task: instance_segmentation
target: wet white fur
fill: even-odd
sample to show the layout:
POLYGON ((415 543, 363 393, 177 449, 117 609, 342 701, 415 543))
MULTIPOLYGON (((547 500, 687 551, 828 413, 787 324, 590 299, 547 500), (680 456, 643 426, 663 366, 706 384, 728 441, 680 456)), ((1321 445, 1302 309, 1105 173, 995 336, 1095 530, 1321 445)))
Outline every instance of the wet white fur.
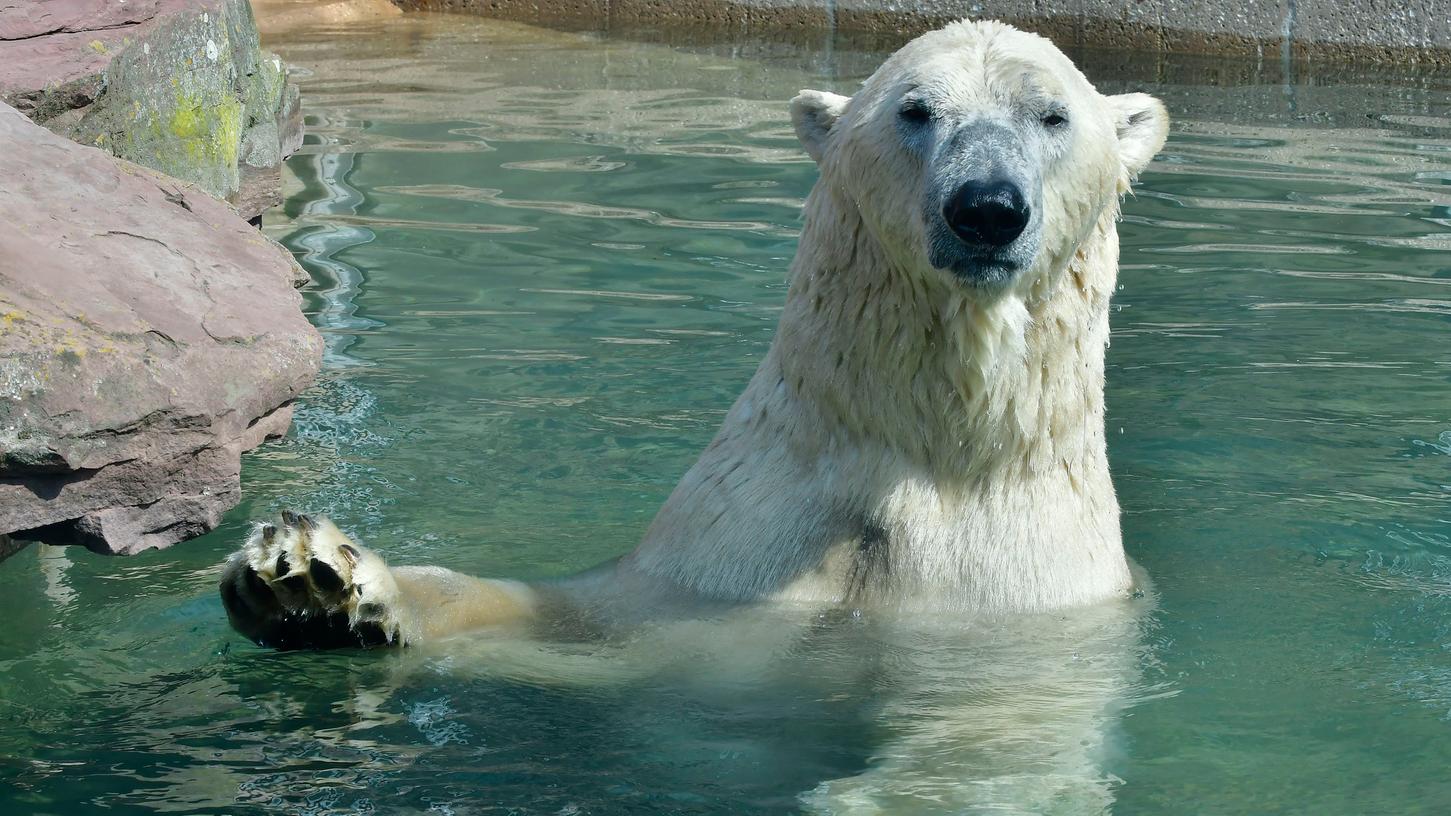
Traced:
POLYGON ((672 493, 639 547, 618 569, 709 596, 739 600, 786 598, 970 613, 1004 613, 1053 609, 1122 595, 1132 583, 1120 540, 1118 509, 1105 452, 1103 386, 1109 303, 1117 279, 1117 207, 1132 178, 1162 146, 1168 126, 1162 104, 1142 94, 1102 96, 1051 42, 1001 24, 962 22, 922 36, 895 53, 852 98, 805 90, 791 104, 799 135, 822 175, 808 201, 786 306, 774 344, 709 447, 672 493), (1043 244, 1037 262, 1004 291, 976 290, 927 265, 922 217, 924 163, 901 147, 896 113, 905 83, 933 83, 960 115, 1009 116, 1025 83, 1067 103, 1072 145, 1043 170, 1043 244), (861 580, 852 577, 863 518, 880 525, 888 538, 886 564, 861 580))

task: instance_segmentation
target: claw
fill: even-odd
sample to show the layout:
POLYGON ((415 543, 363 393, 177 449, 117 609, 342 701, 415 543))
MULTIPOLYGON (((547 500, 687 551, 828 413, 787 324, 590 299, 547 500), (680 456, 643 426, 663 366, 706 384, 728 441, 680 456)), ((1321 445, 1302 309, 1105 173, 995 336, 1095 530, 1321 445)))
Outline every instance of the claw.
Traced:
POLYGON ((280 516, 284 524, 289 527, 296 526, 299 518, 297 514, 290 510, 282 510, 280 516))
POLYGON ((261 532, 263 543, 270 545, 273 541, 277 532, 277 528, 273 525, 269 524, 262 527, 261 532))

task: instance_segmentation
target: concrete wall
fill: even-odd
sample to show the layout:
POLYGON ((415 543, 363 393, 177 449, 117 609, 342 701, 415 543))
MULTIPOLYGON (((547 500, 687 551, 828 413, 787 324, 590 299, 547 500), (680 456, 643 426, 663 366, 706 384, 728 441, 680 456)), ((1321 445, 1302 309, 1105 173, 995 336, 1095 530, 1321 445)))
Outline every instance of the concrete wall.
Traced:
POLYGON ((954 19, 991 17, 1026 24, 1066 47, 1104 47, 1165 52, 1363 60, 1379 62, 1451 64, 1451 0, 1120 0, 393 0, 402 8, 461 11, 519 20, 570 23, 606 29, 639 27, 702 28, 759 36, 826 30, 880 38, 887 44, 954 19))

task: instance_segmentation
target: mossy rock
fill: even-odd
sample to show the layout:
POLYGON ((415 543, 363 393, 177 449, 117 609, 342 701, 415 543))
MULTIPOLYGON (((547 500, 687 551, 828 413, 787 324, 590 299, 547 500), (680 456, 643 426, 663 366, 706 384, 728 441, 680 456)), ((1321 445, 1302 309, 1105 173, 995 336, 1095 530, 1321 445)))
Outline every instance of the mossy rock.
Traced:
POLYGON ((165 17, 119 52, 105 70, 103 91, 69 135, 82 143, 98 146, 116 155, 197 185, 220 198, 234 199, 241 185, 240 164, 273 168, 283 159, 279 136, 279 114, 287 97, 286 73, 280 59, 260 49, 255 23, 247 0, 209 0, 165 17))

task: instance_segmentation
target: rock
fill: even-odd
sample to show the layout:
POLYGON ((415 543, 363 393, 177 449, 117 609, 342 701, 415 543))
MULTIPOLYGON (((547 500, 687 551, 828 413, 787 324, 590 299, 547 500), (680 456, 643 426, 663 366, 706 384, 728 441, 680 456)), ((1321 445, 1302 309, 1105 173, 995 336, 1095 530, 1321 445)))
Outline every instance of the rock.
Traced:
POLYGON ((189 182, 233 204, 249 220, 280 200, 277 180, 280 163, 301 144, 301 121, 297 88, 287 82, 285 68, 277 56, 261 51, 251 8, 245 0, 19 0, 0 7, 0 99, 57 132, 189 182))
POLYGON ((112 0, 48 0, 40 3, 18 2, 0 6, 0 39, 9 40, 29 39, 52 33, 70 33, 113 29, 146 21, 157 15, 160 0, 129 0, 123 3, 112 0))
POLYGON ((129 553, 173 543, 211 529, 238 498, 240 453, 287 429, 293 400, 314 378, 320 367, 322 340, 302 314, 294 284, 302 273, 289 254, 238 217, 229 206, 190 184, 62 138, 0 104, 0 250, 0 532, 16 538, 78 543, 106 553, 129 553))

